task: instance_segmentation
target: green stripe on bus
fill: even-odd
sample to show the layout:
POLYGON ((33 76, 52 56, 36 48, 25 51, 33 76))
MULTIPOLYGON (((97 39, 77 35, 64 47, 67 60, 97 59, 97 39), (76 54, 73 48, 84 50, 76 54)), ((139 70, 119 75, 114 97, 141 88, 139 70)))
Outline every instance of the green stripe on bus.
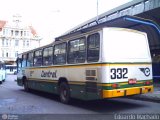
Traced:
POLYGON ((64 67, 77 67, 92 66, 96 66, 96 65, 100 66, 103 65, 101 66, 106 65, 112 65, 110 66, 115 65, 144 65, 145 64, 150 65, 153 63, 147 62, 142 62, 144 63, 138 62, 131 63, 129 62, 120 62, 122 63, 118 62, 113 63, 107 62, 103 62, 105 63, 95 63, 81 64, 75 64, 77 65, 73 64, 69 64, 59 65, 43 66, 40 66, 26 67, 26 69, 32 69, 45 68, 49 68, 64 67))

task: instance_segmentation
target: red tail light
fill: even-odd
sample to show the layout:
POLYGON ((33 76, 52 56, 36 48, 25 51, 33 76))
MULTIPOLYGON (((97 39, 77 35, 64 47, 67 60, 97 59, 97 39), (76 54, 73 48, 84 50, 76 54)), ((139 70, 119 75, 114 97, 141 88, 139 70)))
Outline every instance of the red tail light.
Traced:
POLYGON ((116 84, 112 84, 112 88, 115 88, 113 89, 118 88, 118 84, 114 83, 116 84))
POLYGON ((150 81, 146 81, 145 84, 146 85, 150 85, 152 83, 150 81))

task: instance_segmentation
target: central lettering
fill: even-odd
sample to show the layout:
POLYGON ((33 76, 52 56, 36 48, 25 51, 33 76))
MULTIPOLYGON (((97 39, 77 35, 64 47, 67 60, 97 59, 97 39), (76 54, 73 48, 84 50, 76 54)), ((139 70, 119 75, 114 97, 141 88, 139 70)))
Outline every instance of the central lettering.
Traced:
POLYGON ((53 71, 55 72, 49 71, 42 71, 41 76, 42 77, 49 77, 56 78, 57 76, 57 70, 53 71))

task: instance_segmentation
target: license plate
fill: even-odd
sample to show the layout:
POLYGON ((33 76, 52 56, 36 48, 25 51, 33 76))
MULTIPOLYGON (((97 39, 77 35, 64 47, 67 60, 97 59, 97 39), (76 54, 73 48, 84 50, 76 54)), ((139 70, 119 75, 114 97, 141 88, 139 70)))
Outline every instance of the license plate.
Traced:
POLYGON ((137 80, 135 79, 129 79, 128 82, 128 84, 136 84, 137 82, 137 80))

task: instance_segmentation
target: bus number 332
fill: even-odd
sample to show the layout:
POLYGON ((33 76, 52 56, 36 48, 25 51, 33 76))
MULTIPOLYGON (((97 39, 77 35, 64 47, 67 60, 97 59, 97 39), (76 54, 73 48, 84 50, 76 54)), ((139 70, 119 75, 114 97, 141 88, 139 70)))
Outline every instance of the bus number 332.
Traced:
POLYGON ((111 79, 125 79, 129 77, 127 77, 128 69, 126 68, 113 68, 110 70, 111 74, 111 79))

